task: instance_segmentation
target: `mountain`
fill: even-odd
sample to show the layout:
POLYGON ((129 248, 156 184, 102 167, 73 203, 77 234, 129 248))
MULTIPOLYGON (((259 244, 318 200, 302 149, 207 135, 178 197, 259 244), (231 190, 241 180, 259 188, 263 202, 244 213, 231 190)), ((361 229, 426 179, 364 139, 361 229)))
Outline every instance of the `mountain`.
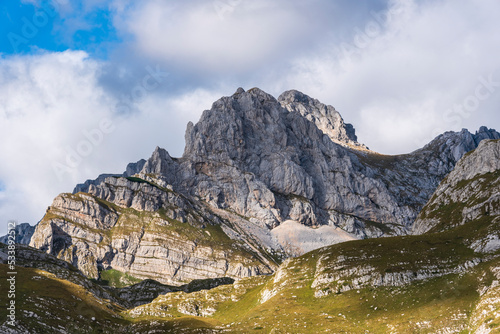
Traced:
MULTIPOLYGON (((19 330, 11 330, 3 323, 0 330, 7 333, 45 333, 47 328, 56 333, 152 333, 159 332, 186 333, 343 333, 496 333, 500 331, 500 219, 498 200, 500 189, 500 140, 483 140, 478 148, 462 157, 452 172, 443 179, 415 221, 413 233, 423 234, 354 240, 324 247, 284 261, 272 275, 248 277, 234 281, 203 283, 201 289, 191 290, 185 287, 170 287, 148 280, 123 290, 100 285, 86 278, 77 268, 49 254, 26 246, 19 247, 18 287, 24 312, 20 313, 19 330)), ((5 258, 6 246, 0 245, 0 259, 5 258)), ((5 305, 7 298, 3 293, 0 302, 5 305)), ((7 310, 1 309, 2 318, 7 310)))
POLYGON ((138 279, 155 279, 164 284, 181 285, 193 280, 228 276, 234 279, 273 273, 282 260, 324 246, 355 239, 411 234, 415 219, 438 185, 464 154, 476 148, 482 139, 500 138, 500 133, 483 127, 473 135, 467 131, 445 133, 421 149, 406 155, 386 156, 371 151, 357 141, 353 127, 345 122, 335 109, 296 91, 285 92, 277 99, 257 88, 246 91, 240 88, 231 96, 216 101, 210 110, 204 111, 199 122, 187 125, 185 150, 182 158, 173 158, 163 149, 157 148, 148 160, 129 165, 122 175, 105 175, 77 186, 72 194, 62 194, 57 197, 37 227, 29 245, 68 261, 89 277, 97 279, 109 270, 115 270, 138 279))
MULTIPOLYGON (((33 234, 35 230, 35 227, 30 225, 29 223, 23 223, 19 224, 16 224, 15 231, 15 243, 22 244, 29 244, 31 240, 33 234)), ((7 235, 5 236, 0 237, 0 243, 8 244, 8 239, 7 235)))

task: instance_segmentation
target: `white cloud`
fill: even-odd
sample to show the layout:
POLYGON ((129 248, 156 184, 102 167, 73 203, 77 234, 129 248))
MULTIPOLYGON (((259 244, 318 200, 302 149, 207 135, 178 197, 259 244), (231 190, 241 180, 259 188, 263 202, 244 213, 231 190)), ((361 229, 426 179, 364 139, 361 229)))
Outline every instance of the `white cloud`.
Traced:
POLYGON ((0 218, 4 224, 8 218, 34 222, 41 217, 44 208, 51 203, 50 198, 63 191, 71 191, 72 185, 80 174, 76 168, 65 175, 65 180, 59 181, 52 168, 53 162, 65 162, 65 147, 75 145, 79 139, 82 129, 95 127, 97 121, 109 114, 109 110, 102 107, 111 104, 109 98, 96 85, 96 74, 100 66, 95 62, 88 59, 84 52, 64 52, 64 53, 4 58, 0 63, 0 138, 3 144, 0 148, 0 178, 5 185, 4 197, 0 203, 0 218))
POLYGON ((135 37, 137 52, 169 63, 207 73, 216 73, 221 71, 242 72, 256 69, 269 63, 280 62, 283 57, 289 58, 294 52, 301 52, 301 47, 309 41, 308 36, 319 27, 311 21, 303 10, 304 7, 288 1, 217 1, 166 2, 159 0, 148 0, 131 9, 118 2, 116 9, 119 14, 116 22, 122 31, 126 31, 135 37))
POLYGON ((468 127, 471 131, 477 129, 481 123, 493 127, 500 125, 497 107, 500 100, 500 88, 481 101, 477 109, 461 116, 449 110, 474 94, 478 85, 496 71, 495 81, 500 81, 500 63, 494 55, 500 53, 500 35, 494 33, 500 30, 500 23, 495 15, 500 9, 500 3, 492 1, 458 3, 450 0, 437 2, 419 2, 401 0, 393 3, 401 4, 399 14, 390 15, 387 24, 380 24, 375 17, 354 31, 348 47, 332 49, 313 58, 299 59, 295 62, 297 69, 285 80, 281 79, 283 86, 294 86, 337 107, 347 120, 355 125, 360 139, 373 148, 385 153, 405 153, 422 146, 440 132, 468 127), (367 37, 360 34, 377 30, 369 28, 379 23, 379 33, 371 34, 367 37))
MULTIPOLYGON (((34 223, 42 217, 45 209, 60 192, 70 192, 76 184, 105 172, 120 173, 125 169, 127 163, 148 157, 157 145, 164 147, 176 155, 182 154, 184 129, 189 120, 196 121, 203 110, 209 108, 220 92, 213 93, 200 89, 168 99, 152 91, 132 106, 139 112, 121 116, 115 112, 118 100, 100 85, 98 78, 105 64, 90 59, 85 52, 49 53, 33 56, 17 56, 2 59, 0 63, 0 140, 4 143, 0 147, 0 180, 6 187, 0 194, 0 234, 5 233, 7 220, 12 219, 34 223)), ((136 80, 138 84, 142 84, 146 72, 136 80)))
MULTIPOLYGON (((499 127, 499 118, 496 108, 500 99, 497 91, 482 101, 473 112, 458 114, 452 108, 461 104, 472 94, 483 79, 498 71, 496 80, 500 81, 500 63, 494 55, 500 52, 500 22, 496 17, 500 4, 493 0, 459 3, 448 0, 438 1, 390 0, 387 10, 375 12, 346 34, 346 24, 338 20, 339 14, 327 21, 322 15, 315 18, 309 13, 321 13, 327 2, 316 1, 306 10, 295 2, 232 1, 236 4, 221 19, 213 6, 214 2, 195 1, 183 4, 153 0, 147 0, 138 7, 123 7, 118 26, 133 35, 136 50, 153 58, 189 71, 194 69, 199 78, 237 82, 235 86, 258 86, 276 95, 287 89, 296 88, 337 107, 347 121, 353 123, 361 140, 374 149, 384 153, 405 153, 421 147, 439 133, 466 127, 473 131, 483 124, 492 127, 499 127), (343 38, 344 44, 338 42, 343 38)), ((337 8, 346 15, 353 15, 352 8, 337 8)), ((329 9, 328 14, 336 12, 329 9)))

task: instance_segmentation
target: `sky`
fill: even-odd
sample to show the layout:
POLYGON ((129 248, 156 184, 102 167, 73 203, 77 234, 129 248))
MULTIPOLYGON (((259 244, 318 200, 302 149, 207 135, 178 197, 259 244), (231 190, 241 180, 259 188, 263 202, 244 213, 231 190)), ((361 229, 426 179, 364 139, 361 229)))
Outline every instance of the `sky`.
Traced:
POLYGON ((378 152, 386 154, 408 153, 423 146, 440 133, 466 128, 473 132, 483 125, 500 130, 500 19, 500 2, 496 0, 459 1, 445 0, 202 0, 179 1, 175 0, 20 0, 1 2, 0 10, 0 234, 6 233, 8 220, 37 224, 58 193, 71 192, 75 185, 104 173, 122 173, 128 163, 149 157, 157 145, 166 148, 174 158, 181 156, 184 149, 184 132, 188 121, 197 122, 202 113, 221 97, 231 95, 239 87, 246 89, 258 87, 277 97, 286 90, 297 89, 336 108, 347 122, 354 125, 359 141, 378 152))

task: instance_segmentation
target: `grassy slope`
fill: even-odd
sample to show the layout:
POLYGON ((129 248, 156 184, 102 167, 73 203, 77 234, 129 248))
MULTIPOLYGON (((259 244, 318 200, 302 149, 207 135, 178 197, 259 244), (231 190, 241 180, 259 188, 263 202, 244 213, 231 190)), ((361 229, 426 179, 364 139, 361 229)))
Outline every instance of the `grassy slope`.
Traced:
MULTIPOLYGON (((191 333, 196 329, 196 333, 211 333, 217 321, 184 316, 177 319, 169 319, 157 322, 129 319, 122 314, 123 309, 107 300, 98 299, 81 286, 59 278, 49 272, 32 268, 16 267, 16 316, 19 333, 69 333, 73 334, 88 333, 141 333, 155 330, 160 332, 191 333)), ((0 281, 4 282, 7 278, 7 265, 0 263, 0 281)), ((6 305, 9 301, 2 282, 2 292, 0 296, 0 305, 6 305)), ((3 322, 7 315, 7 309, 3 306, 0 310, 0 318, 3 322)), ((7 329, 0 324, 0 333, 7 329)))
MULTIPOLYGON (((97 333, 99 328, 107 332, 146 332, 152 329, 175 332, 216 332, 224 328, 227 332, 242 333, 312 333, 324 332, 341 333, 395 333, 410 332, 429 333, 446 328, 465 332, 469 325, 476 329, 483 323, 489 328, 497 328, 500 323, 494 316, 500 305, 494 297, 482 302, 479 291, 497 279, 491 269, 500 266, 500 261, 493 256, 486 258, 474 253, 463 245, 470 242, 469 237, 491 229, 491 219, 482 219, 445 232, 422 236, 397 237, 354 241, 324 248, 286 262, 275 276, 250 278, 233 285, 220 286, 214 289, 190 293, 176 292, 158 297, 153 303, 125 311, 109 302, 99 300, 79 286, 57 278, 53 275, 37 269, 19 268, 18 283, 20 321, 30 324, 31 332, 36 333, 44 326, 24 311, 31 311, 39 315, 44 323, 57 327, 75 326, 82 333, 97 333), (418 270, 420 266, 432 263, 445 266, 454 266, 469 259, 482 257, 483 262, 464 274, 449 274, 399 287, 366 287, 319 298, 314 297, 315 289, 311 287, 317 268, 318 259, 333 258, 346 258, 345 267, 370 265, 381 273, 409 270, 418 270), (261 304, 262 292, 276 290, 275 296, 261 304), (208 310, 207 317, 187 316, 186 310, 201 314, 208 310), (471 324, 473 316, 482 318, 471 324), (488 311, 486 316, 480 316, 483 309, 488 311), (95 316, 95 323, 88 320, 95 316), (476 305, 482 306, 476 311, 476 305)), ((500 296, 500 291, 496 288, 490 290, 485 296, 500 296)), ((0 303, 6 304, 6 294, 0 294, 0 303)), ((6 269, 2 267, 0 280, 5 280, 6 269)), ((0 316, 5 317, 5 309, 0 309, 0 316)))
POLYGON ((105 270, 101 271, 100 276, 101 284, 110 286, 118 288, 122 288, 128 286, 141 282, 141 280, 131 276, 129 274, 121 272, 117 270, 113 269, 108 269, 110 270, 105 270))
MULTIPOLYGON (((472 315, 477 313, 474 308, 481 301, 480 290, 491 285, 496 278, 491 270, 500 264, 500 260, 482 257, 464 246, 468 234, 487 227, 487 221, 474 221, 460 229, 424 236, 397 237, 355 241, 323 248, 287 262, 275 276, 250 278, 234 286, 219 287, 207 292, 194 294, 176 293, 160 297, 151 304, 128 312, 130 314, 144 312, 138 319, 164 319, 182 317, 179 308, 186 309, 186 303, 191 303, 192 308, 201 311, 213 308, 218 310, 208 317, 216 320, 229 331, 239 333, 314 333, 322 332, 345 333, 396 333, 409 332, 430 333, 440 329, 466 333, 469 326, 476 327, 481 323, 471 324, 472 315), (464 273, 451 273, 399 287, 365 287, 320 298, 314 296, 315 289, 311 287, 319 258, 342 256, 350 259, 345 266, 360 266, 369 265, 384 273, 418 269, 429 264, 436 264, 440 267, 453 267, 469 259, 482 258, 482 263, 464 273), (276 295, 263 303, 260 302, 264 291, 276 291, 276 295)), ((496 328, 500 325, 497 320, 485 318, 488 327, 496 328)))
MULTIPOLYGON (((117 314, 119 308, 115 305, 100 300, 85 290, 82 286, 74 284, 66 280, 57 278, 52 274, 42 270, 30 268, 17 267, 16 284, 16 318, 30 333, 57 332, 62 329, 72 333, 98 333, 98 331, 93 331, 93 327, 98 328, 90 322, 93 317, 95 323, 103 327, 113 328, 124 323, 117 314)), ((0 280, 5 283, 7 269, 6 265, 0 263, 0 280)), ((0 296, 0 305, 7 305, 7 294, 2 292, 0 296)), ((0 319, 5 319, 6 311, 3 306, 0 310, 0 319)))

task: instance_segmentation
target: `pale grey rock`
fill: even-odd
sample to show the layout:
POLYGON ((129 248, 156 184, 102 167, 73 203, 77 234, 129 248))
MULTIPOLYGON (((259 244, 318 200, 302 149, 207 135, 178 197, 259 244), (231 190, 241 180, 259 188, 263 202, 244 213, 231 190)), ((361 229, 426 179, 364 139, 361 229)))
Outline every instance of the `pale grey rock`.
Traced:
POLYGON ((290 220, 296 221, 304 225, 309 226, 317 226, 317 220, 314 211, 315 211, 313 205, 308 201, 304 201, 295 198, 291 200, 292 204, 289 214, 290 220))
POLYGON ((254 253, 248 253, 243 243, 234 245, 235 249, 224 249, 219 247, 215 241, 209 244, 198 241, 205 227, 211 224, 223 224, 222 220, 212 214, 199 204, 194 204, 183 196, 148 181, 134 178, 109 177, 97 185, 89 185, 89 193, 63 194, 56 198, 43 221, 39 224, 31 241, 31 246, 38 248, 67 261, 92 278, 99 278, 99 270, 111 268, 127 273, 138 278, 150 278, 166 284, 178 285, 197 279, 228 277, 238 278, 272 273, 273 264, 267 260, 265 264, 254 258, 254 253), (186 224, 185 231, 170 228, 171 224, 186 224))
POLYGON ((280 245, 288 255, 299 256, 316 249, 333 244, 357 239, 352 235, 337 227, 323 225, 318 228, 311 228, 296 221, 288 220, 272 230, 271 235, 276 238, 276 242, 280 245))
MULTIPOLYGON (((16 224, 15 233, 15 243, 20 244, 28 245, 35 230, 35 226, 33 226, 28 223, 23 223, 19 224, 16 224)), ((1 237, 0 238, 0 243, 8 244, 8 236, 6 235, 1 237)))
POLYGON ((333 141, 344 146, 359 149, 368 150, 368 147, 358 142, 355 133, 354 127, 350 123, 345 123, 339 112, 333 107, 324 104, 296 90, 289 90, 280 95, 278 99, 282 106, 291 112, 297 112, 313 123, 325 134, 333 141))
MULTIPOLYGON (((500 248, 500 233, 497 231, 491 231, 488 235, 480 238, 475 238, 475 240, 470 244, 470 248, 474 250, 475 252, 480 253, 496 253, 500 248)), ((500 224, 500 217, 496 217, 496 224, 500 224)))

